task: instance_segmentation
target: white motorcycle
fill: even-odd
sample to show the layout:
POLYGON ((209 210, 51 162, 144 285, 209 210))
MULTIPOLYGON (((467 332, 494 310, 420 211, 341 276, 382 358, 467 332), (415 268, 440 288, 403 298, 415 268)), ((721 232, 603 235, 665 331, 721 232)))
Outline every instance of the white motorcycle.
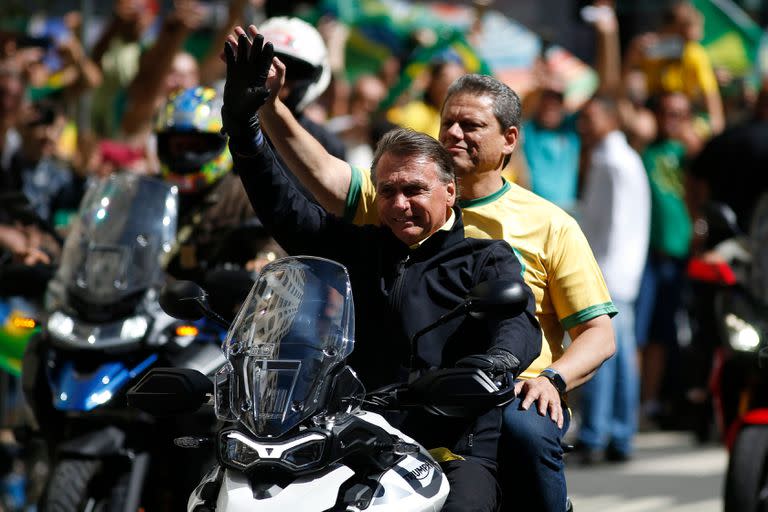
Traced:
MULTIPOLYGON (((176 439, 176 445, 201 449, 215 444, 219 464, 209 471, 188 500, 188 512, 293 511, 440 511, 447 497, 450 486, 440 467, 425 448, 369 408, 399 410, 418 407, 443 416, 466 416, 509 402, 515 396, 511 382, 503 386, 478 369, 458 368, 429 371, 406 385, 394 385, 366 395, 360 380, 344 362, 354 347, 354 308, 349 277, 343 265, 321 258, 297 257, 279 260, 265 266, 230 329, 223 347, 228 361, 212 382, 201 373, 187 369, 153 369, 128 395, 129 404, 157 416, 192 413, 211 400, 222 426, 215 440, 187 437, 176 439)), ((527 299, 520 285, 497 282, 480 284, 462 304, 413 337, 414 346, 421 334, 459 315, 502 311, 506 314, 523 311, 527 299)), ((204 291, 192 282, 178 282, 165 288, 160 303, 171 316, 187 319, 209 313, 204 291)))

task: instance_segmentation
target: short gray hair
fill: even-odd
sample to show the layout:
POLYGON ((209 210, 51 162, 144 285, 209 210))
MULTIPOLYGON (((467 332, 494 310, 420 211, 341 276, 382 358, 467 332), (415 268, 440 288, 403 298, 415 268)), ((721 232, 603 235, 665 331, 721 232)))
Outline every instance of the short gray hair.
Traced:
POLYGON ((376 168, 381 157, 386 153, 391 153, 399 156, 418 157, 425 157, 436 164, 438 177, 443 184, 455 182, 455 175, 452 157, 442 145, 432 137, 423 133, 407 128, 396 128, 385 133, 377 144, 371 167, 371 180, 376 185, 376 168))
POLYGON ((521 104, 519 96, 508 86, 492 76, 476 74, 467 74, 457 79, 448 89, 445 102, 455 94, 471 94, 477 96, 487 96, 493 100, 493 113, 501 127, 502 131, 506 131, 510 127, 520 128, 521 120, 521 104))

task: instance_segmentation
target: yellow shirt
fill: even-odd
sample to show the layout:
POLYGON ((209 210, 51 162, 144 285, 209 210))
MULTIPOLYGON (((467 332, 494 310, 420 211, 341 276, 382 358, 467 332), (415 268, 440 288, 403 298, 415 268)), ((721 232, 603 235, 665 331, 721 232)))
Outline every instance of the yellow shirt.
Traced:
POLYGON ((709 58, 703 46, 696 41, 687 41, 684 46, 680 59, 646 59, 641 66, 646 78, 649 96, 664 92, 682 92, 690 99, 694 101, 709 93, 718 91, 718 84, 709 58))
POLYGON ((440 123, 440 112, 434 108, 421 101, 413 101, 402 106, 390 109, 387 113, 387 119, 394 124, 427 134, 437 139, 439 135, 440 123))
MULTIPOLYGON (((611 300, 601 272, 586 239, 575 220, 555 205, 516 185, 505 181, 502 189, 487 197, 460 202, 467 237, 503 239, 512 246, 521 262, 525 281, 531 288, 536 300, 536 314, 541 325, 544 342, 541 354, 520 377, 533 378, 562 355, 565 330, 604 314, 615 315, 617 311, 611 300)), ((379 224, 375 206, 375 188, 368 173, 352 167, 352 176, 347 201, 345 217, 357 224, 379 224)))

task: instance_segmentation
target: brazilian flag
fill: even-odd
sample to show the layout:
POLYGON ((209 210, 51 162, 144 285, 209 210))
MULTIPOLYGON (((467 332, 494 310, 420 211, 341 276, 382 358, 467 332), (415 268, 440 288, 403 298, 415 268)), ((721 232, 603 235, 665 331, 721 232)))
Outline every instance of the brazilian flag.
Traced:
POLYGON ((704 15, 704 37, 702 42, 715 68, 724 69, 731 73, 734 77, 748 77, 756 63, 758 50, 762 33, 760 27, 736 4, 730 0, 693 0, 693 4, 704 15))
POLYGON ((352 81, 362 74, 378 72, 385 60, 391 56, 397 57, 403 64, 400 81, 392 89, 383 107, 387 107, 403 93, 435 57, 448 53, 459 59, 470 73, 490 74, 490 68, 466 40, 463 30, 450 24, 436 16, 427 6, 401 1, 363 0, 323 0, 307 19, 314 24, 322 15, 331 15, 349 27, 350 31, 345 54, 347 78, 352 81), (415 44, 413 36, 416 31, 427 29, 435 36, 431 44, 424 46, 415 44))

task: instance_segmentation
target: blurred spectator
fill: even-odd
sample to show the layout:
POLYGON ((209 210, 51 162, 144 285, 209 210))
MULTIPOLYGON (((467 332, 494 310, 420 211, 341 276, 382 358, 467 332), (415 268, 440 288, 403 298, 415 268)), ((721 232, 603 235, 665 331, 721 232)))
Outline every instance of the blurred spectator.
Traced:
POLYGON ((649 95, 653 96, 663 92, 683 92, 696 106, 701 104, 708 117, 709 126, 713 134, 721 132, 725 124, 723 105, 717 81, 709 58, 699 41, 703 35, 703 16, 688 0, 675 0, 664 13, 663 24, 658 33, 645 34, 637 37, 631 42, 626 54, 625 71, 633 69, 641 69, 645 76, 649 95))
POLYGON ((403 106, 394 107, 388 111, 387 116, 389 121, 400 126, 411 128, 437 138, 440 130, 440 109, 445 99, 448 88, 455 80, 467 72, 456 56, 447 56, 432 62, 429 69, 427 83, 423 94, 423 98, 411 101, 403 106))
POLYGON ((650 249, 636 305, 636 329, 638 345, 642 350, 642 388, 643 414, 651 419, 661 411, 659 392, 669 357, 676 359, 678 328, 676 318, 680 306, 686 260, 689 252, 692 235, 692 226, 684 191, 684 169, 700 149, 701 143, 694 131, 689 99, 681 92, 663 93, 651 103, 658 128, 658 138, 644 150, 642 157, 649 179, 651 194, 651 216, 650 249))
POLYGON ((597 36, 595 67, 599 78, 597 94, 612 97, 617 103, 621 129, 625 132, 630 146, 637 151, 641 152, 645 146, 653 140, 656 134, 655 117, 645 106, 648 96, 648 91, 644 75, 638 70, 628 70, 622 75, 618 20, 612 2, 607 0, 598 0, 594 2, 589 21, 595 29, 597 36))
POLYGON ((157 17, 159 5, 157 0, 116 0, 112 17, 104 28, 92 51, 92 58, 100 67, 103 73, 103 84, 95 90, 92 100, 91 125, 97 134, 109 137, 115 136, 118 132, 125 100, 125 90, 139 71, 139 62, 143 47, 142 37, 157 17))
POLYGON ((34 83, 35 89, 30 91, 32 100, 52 94, 56 94, 68 101, 75 100, 85 92, 100 86, 102 82, 102 74, 99 65, 89 58, 80 39, 82 18, 78 12, 69 12, 63 18, 64 27, 63 34, 51 39, 52 46, 37 64, 40 70, 38 83, 34 83))
POLYGON ((163 107, 155 125, 162 176, 164 180, 178 187, 180 195, 178 240, 169 256, 167 270, 174 278, 195 280, 211 291, 214 310, 232 319, 252 283, 245 271, 234 280, 236 293, 229 282, 222 282, 212 273, 226 264, 233 264, 242 269, 249 265, 256 270, 285 253, 263 229, 257 219, 239 178, 231 172, 232 162, 227 139, 221 132, 221 98, 212 88, 196 87, 181 91, 171 96, 163 107))
POLYGON ((530 117, 523 125, 523 151, 529 172, 530 180, 530 187, 533 192, 567 210, 571 209, 575 204, 577 193, 580 150, 580 139, 576 127, 576 114, 567 111, 564 103, 565 83, 554 75, 545 62, 540 61, 536 68, 537 87, 525 97, 524 110, 530 117))
POLYGON ((21 138, 16 128, 21 112, 24 97, 25 83, 19 71, 6 62, 0 65, 0 179, 4 179, 5 174, 9 171, 11 158, 17 151, 21 143, 21 138))
MULTIPOLYGON (((230 0, 228 4, 227 17, 224 22, 218 28, 211 41, 210 49, 200 64, 200 84, 216 88, 218 82, 224 79, 226 66, 220 56, 224 42, 235 26, 242 25, 246 23, 245 15, 249 5, 253 7, 264 2, 261 0, 230 0)), ((249 19, 248 23, 254 22, 249 19)))
MULTIPOLYGON (((5 251, 10 257, 10 262, 31 266, 39 264, 48 264, 55 260, 60 255, 61 249, 59 244, 52 236, 33 224, 26 224, 8 219, 4 219, 0 215, 0 255, 5 251)), ((4 258, 0 258, 0 262, 5 263, 4 258)))
POLYGON ((198 0, 175 0, 173 10, 165 17, 157 38, 152 45, 141 55, 138 71, 127 89, 125 109, 121 123, 122 135, 137 144, 142 144, 152 132, 152 122, 155 115, 168 96, 173 92, 199 85, 200 78, 198 63, 194 57, 182 50, 184 43, 191 32, 198 28, 203 23, 206 10, 198 0))
POLYGON ((622 461, 631 458, 633 438, 636 431, 639 388, 636 345, 634 329, 634 307, 647 254, 650 218, 650 202, 648 180, 639 156, 628 144, 620 130, 616 102, 606 97, 596 96, 583 107, 578 123, 588 160, 588 170, 581 207, 581 225, 604 275, 611 297, 619 312, 613 320, 616 344, 615 356, 604 362, 593 378, 582 387, 583 420, 578 434, 582 463, 594 463, 604 454, 607 460, 622 461))
MULTIPOLYGON (((339 134, 347 149, 347 160, 351 165, 366 168, 370 167, 377 139, 374 134, 376 124, 387 121, 380 119, 377 113, 380 103, 387 97, 388 91, 383 81, 375 75, 360 75, 352 87, 347 115, 335 117, 328 121, 327 127, 332 131, 339 134)), ((389 127, 394 126, 387 122, 389 127)))
POLYGON ((258 30, 264 37, 264 41, 273 42, 275 54, 286 67, 285 83, 280 92, 280 99, 296 118, 299 123, 333 155, 342 159, 346 159, 346 150, 342 141, 333 133, 307 116, 305 110, 311 104, 326 90, 331 80, 331 70, 328 51, 320 34, 314 27, 298 18, 279 17, 268 19, 258 30))
POLYGON ((346 75, 346 47, 350 29, 345 24, 330 16, 323 16, 318 20, 317 28, 325 43, 328 51, 328 60, 331 71, 331 77, 330 84, 317 101, 307 107, 306 113, 318 123, 323 123, 329 118, 348 114, 351 90, 346 75))
POLYGON ((723 201, 735 211, 740 227, 747 233, 754 207, 761 194, 768 190, 768 143, 768 82, 764 82, 755 105, 753 119, 728 129, 720 135, 710 140, 692 164, 687 191, 693 212, 696 216, 707 200, 723 201))
POLYGON ((30 105, 23 114, 18 125, 19 133, 21 137, 21 146, 11 157, 8 170, 2 176, 2 190, 22 192, 25 196, 38 216, 45 222, 53 224, 55 212, 59 209, 73 209, 77 207, 82 193, 83 180, 74 174, 68 164, 58 159, 55 154, 56 143, 66 122, 66 118, 58 105, 50 100, 41 100, 30 105))

